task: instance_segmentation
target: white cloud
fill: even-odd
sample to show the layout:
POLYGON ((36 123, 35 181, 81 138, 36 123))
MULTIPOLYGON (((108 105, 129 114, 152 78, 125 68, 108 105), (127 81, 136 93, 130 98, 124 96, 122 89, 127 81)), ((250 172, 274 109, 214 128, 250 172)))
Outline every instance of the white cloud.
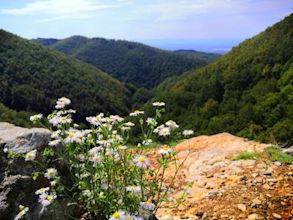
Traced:
POLYGON ((86 18, 90 17, 95 16, 94 12, 106 9, 113 8, 121 6, 120 5, 125 3, 118 0, 111 4, 97 0, 35 0, 27 3, 24 7, 20 8, 6 9, 2 9, 1 12, 5 14, 16 15, 38 15, 45 16, 49 17, 42 20, 56 20, 72 18, 86 18))

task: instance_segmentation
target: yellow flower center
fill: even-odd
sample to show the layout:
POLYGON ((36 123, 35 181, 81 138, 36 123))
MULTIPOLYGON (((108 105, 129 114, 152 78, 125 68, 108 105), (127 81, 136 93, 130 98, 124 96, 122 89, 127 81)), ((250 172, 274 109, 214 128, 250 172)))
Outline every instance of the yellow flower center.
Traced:
POLYGON ((69 133, 68 137, 71 138, 75 137, 74 136, 74 133, 69 133))
POLYGON ((138 159, 139 162, 144 163, 145 162, 145 158, 142 156, 141 155, 138 159))
POLYGON ((113 215, 114 218, 117 219, 120 217, 120 213, 119 212, 115 212, 113 215))
POLYGON ((18 215, 21 217, 25 215, 25 210, 21 210, 23 211, 20 211, 18 215))
POLYGON ((164 146, 161 148, 165 151, 166 151, 170 148, 168 146, 164 146))
POLYGON ((48 170, 47 172, 49 175, 53 175, 55 172, 55 171, 51 169, 52 170, 48 170))
POLYGON ((53 199, 54 198, 50 195, 49 194, 46 198, 47 201, 51 202, 53 199))

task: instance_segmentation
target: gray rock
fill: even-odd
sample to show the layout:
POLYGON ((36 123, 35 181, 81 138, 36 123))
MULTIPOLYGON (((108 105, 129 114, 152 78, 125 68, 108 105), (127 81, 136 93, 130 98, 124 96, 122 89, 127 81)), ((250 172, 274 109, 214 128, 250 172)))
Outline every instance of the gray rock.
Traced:
POLYGON ((293 156, 293 145, 287 148, 283 148, 281 149, 282 151, 283 152, 288 154, 292 156, 293 156))
POLYGON ((57 200, 55 203, 59 205, 49 206, 41 215, 40 212, 42 208, 38 201, 38 196, 35 195, 35 191, 40 188, 48 185, 48 181, 42 177, 37 181, 32 180, 31 175, 33 171, 40 171, 36 167, 34 163, 25 161, 23 158, 8 159, 3 150, 7 148, 17 153, 26 153, 35 149, 39 150, 44 147, 47 147, 50 139, 50 133, 48 130, 41 128, 33 128, 29 129, 15 126, 11 124, 3 122, 0 122, 0 219, 13 219, 19 211, 17 207, 21 204, 29 208, 30 219, 40 219, 44 220, 48 219, 67 219, 70 217, 65 213, 71 209, 66 206, 67 202, 63 200, 57 200))
POLYGON ((0 122, 0 145, 2 149, 7 148, 17 153, 25 153, 35 149, 39 149, 40 147, 47 146, 48 143, 50 139, 50 133, 47 129, 39 128, 31 128, 31 129, 19 127, 13 125, 5 122, 0 122))

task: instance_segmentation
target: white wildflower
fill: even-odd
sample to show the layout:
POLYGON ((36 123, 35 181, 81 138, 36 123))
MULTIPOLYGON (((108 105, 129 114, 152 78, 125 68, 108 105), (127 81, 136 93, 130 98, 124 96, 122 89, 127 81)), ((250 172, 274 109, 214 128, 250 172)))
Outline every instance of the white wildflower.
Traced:
POLYGON ((143 112, 145 111, 143 111, 136 110, 128 115, 133 116, 137 116, 145 113, 143 112))
POLYGON ((30 116, 30 121, 35 122, 41 119, 43 116, 42 114, 38 114, 30 116))
POLYGON ((158 135, 161 136, 166 136, 170 135, 170 128, 168 127, 163 127, 165 126, 161 127, 162 128, 158 131, 158 135))
POLYGON ((156 107, 160 107, 165 106, 165 103, 163 102, 153 102, 152 105, 156 107))
POLYGON ((45 193, 49 191, 49 187, 43 188, 45 187, 38 189, 35 193, 36 195, 40 195, 45 193))
POLYGON ((54 168, 48 168, 46 171, 45 175, 44 176, 49 179, 54 179, 57 175, 58 174, 56 169, 54 168))
POLYGON ((187 137, 185 136, 188 136, 195 134, 194 133, 194 131, 192 130, 185 130, 182 132, 183 136, 187 137))
POLYGON ((25 157, 25 161, 32 161, 36 158, 37 150, 33 150, 31 151, 27 153, 26 153, 25 157))
POLYGON ((151 144, 152 144, 153 140, 152 142, 152 139, 147 139, 143 141, 142 144, 146 146, 147 146, 151 144))
POLYGON ((70 104, 71 102, 71 100, 65 97, 62 97, 57 100, 55 108, 57 109, 61 109, 70 104))
POLYGON ((60 142, 60 140, 58 139, 54 139, 56 140, 52 140, 47 144, 50 146, 57 146, 60 142))
POLYGON ((50 205, 57 197, 57 195, 53 194, 52 194, 42 193, 44 194, 40 194, 39 197, 39 201, 42 205, 43 206, 45 207, 50 205))
POLYGON ((148 117, 146 121, 147 124, 150 125, 156 126, 157 124, 156 120, 154 118, 148 117))
POLYGON ((144 202, 140 202, 140 207, 146 210, 150 210, 150 211, 154 210, 155 206, 152 202, 148 201, 144 202))
POLYGON ((166 155, 171 154, 169 153, 173 152, 173 149, 170 147, 166 145, 165 145, 161 147, 158 151, 159 154, 166 155))
POLYGON ((15 216, 14 220, 16 220, 23 219, 23 218, 29 210, 29 208, 27 207, 22 206, 24 205, 19 205, 19 213, 15 216))
POLYGON ((150 165, 150 160, 146 157, 142 155, 140 155, 136 156, 133 160, 134 164, 139 167, 144 168, 148 168, 150 165))
POLYGON ((166 125, 167 126, 171 128, 171 129, 175 129, 179 128, 179 126, 175 121, 171 120, 170 120, 165 123, 166 125))
POLYGON ((110 218, 108 219, 111 220, 125 220, 125 212, 120 210, 115 212, 114 212, 110 218))

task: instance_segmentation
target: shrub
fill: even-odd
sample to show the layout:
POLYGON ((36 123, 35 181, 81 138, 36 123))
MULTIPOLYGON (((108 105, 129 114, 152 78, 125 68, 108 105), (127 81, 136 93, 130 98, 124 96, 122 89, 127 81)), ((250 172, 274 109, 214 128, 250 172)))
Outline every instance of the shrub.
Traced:
MULTIPOLYGON (((41 175, 48 179, 48 184, 36 191, 44 210, 49 205, 58 197, 68 197, 81 210, 81 214, 84 219, 148 219, 164 202, 169 203, 168 196, 172 189, 175 177, 185 160, 178 161, 176 150, 171 145, 162 145, 155 154, 147 146, 152 144, 152 136, 157 135, 160 142, 167 142, 169 136, 175 134, 179 126, 171 120, 159 125, 159 120, 164 109, 164 103, 156 102, 152 104, 156 110, 155 116, 146 118, 143 111, 135 111, 130 114, 131 122, 117 115, 111 115, 107 118, 103 113, 86 118, 90 125, 90 129, 79 129, 78 125, 73 123, 73 115, 76 111, 66 108, 72 102, 65 97, 58 99, 55 111, 47 117, 51 126, 52 138, 48 147, 42 153, 34 150, 22 156, 29 162, 35 162, 37 156, 42 156, 47 166, 44 173, 32 173, 33 179, 37 179, 41 175), (135 148, 131 147, 129 141, 132 128, 137 125, 142 129, 139 135, 141 142, 135 148), (171 166, 175 166, 175 171, 172 177, 168 176, 168 185, 165 180, 166 169, 171 166)), ((31 116, 31 120, 35 122, 42 120, 42 114, 31 116)), ((20 215, 24 214, 28 211, 27 207, 21 206, 20 215)), ((184 136, 192 135, 194 131, 183 131, 184 136)), ((8 156, 17 156, 12 152, 8 151, 8 156)), ((181 195, 187 195, 185 190, 181 195)), ((182 201, 181 197, 176 201, 182 201)))

